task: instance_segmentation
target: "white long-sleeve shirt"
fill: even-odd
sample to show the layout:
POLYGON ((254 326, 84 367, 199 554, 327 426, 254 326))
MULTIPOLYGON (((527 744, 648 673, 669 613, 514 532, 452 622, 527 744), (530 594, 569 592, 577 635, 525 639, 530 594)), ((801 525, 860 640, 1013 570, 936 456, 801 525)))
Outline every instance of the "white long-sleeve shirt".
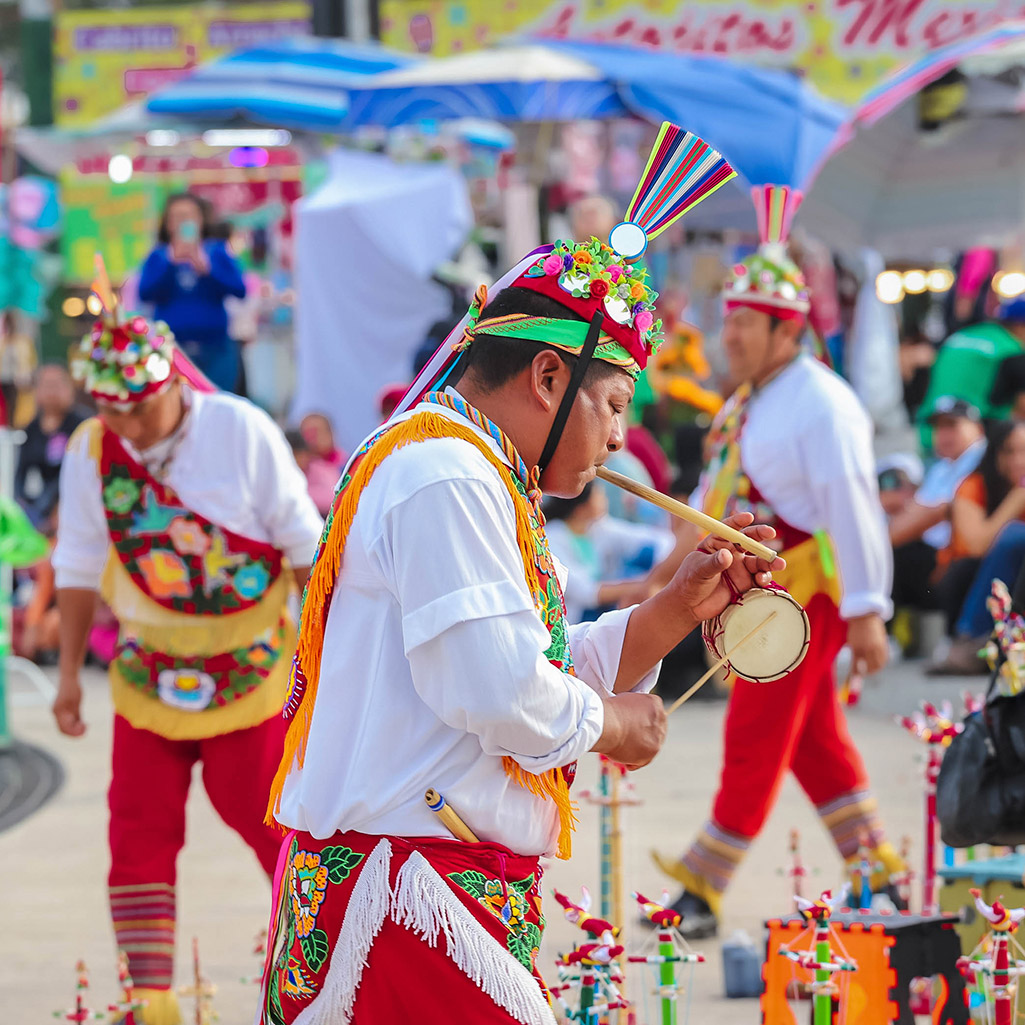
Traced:
MULTIPOLYGON (((841 615, 845 620, 875 612, 888 619, 891 614, 892 552, 878 490, 872 446, 872 421, 847 383, 814 358, 805 353, 750 398, 740 442, 742 468, 773 510, 790 525, 809 534, 824 529, 833 540, 842 586, 841 615)), ((704 475, 693 500, 700 503, 710 482, 704 475)))
MULTIPOLYGON (((328 615, 317 694, 303 767, 294 766, 285 784, 278 821, 323 839, 338 830, 401 836, 451 836, 423 801, 426 788, 439 790, 480 839, 499 842, 524 855, 553 851, 559 828, 555 807, 508 779, 501 762, 507 755, 535 774, 571 763, 594 745, 603 730, 603 705, 596 691, 613 689, 631 608, 569 630, 577 677, 559 671, 543 656, 551 640, 531 600, 516 539, 514 505, 495 468, 476 448, 460 440, 442 437, 398 448, 383 461, 360 497, 328 615)), ((427 408, 467 425, 466 419, 441 407, 423 405, 408 414, 427 408)), ((657 665, 635 689, 650 690, 657 678, 657 665)), ((501 450, 484 432, 478 432, 504 462, 501 450)))
MULTIPOLYGON (((305 478, 297 466, 280 429, 267 414, 246 400, 222 392, 207 394, 189 390, 190 408, 181 426, 181 434, 141 453, 123 441, 128 453, 151 467, 173 451, 164 482, 176 493, 186 507, 219 526, 259 542, 269 543, 283 551, 294 567, 308 566, 316 549, 323 522, 307 492, 305 478)), ((67 449, 61 468, 59 529, 53 560, 57 587, 98 589, 110 546, 98 467, 80 434, 67 449)))

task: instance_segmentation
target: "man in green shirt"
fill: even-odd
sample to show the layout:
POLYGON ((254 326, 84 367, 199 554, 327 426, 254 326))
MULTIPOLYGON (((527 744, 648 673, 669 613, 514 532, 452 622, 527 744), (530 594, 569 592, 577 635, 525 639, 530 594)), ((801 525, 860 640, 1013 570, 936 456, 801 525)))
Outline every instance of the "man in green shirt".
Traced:
POLYGON ((950 335, 940 347, 932 372, 928 390, 918 414, 919 421, 925 424, 934 413, 938 397, 951 396, 964 400, 979 410, 984 418, 1006 418, 1011 410, 1006 406, 995 406, 990 399, 998 370, 1002 360, 1025 352, 1025 295, 1003 303, 997 321, 972 325, 950 335))

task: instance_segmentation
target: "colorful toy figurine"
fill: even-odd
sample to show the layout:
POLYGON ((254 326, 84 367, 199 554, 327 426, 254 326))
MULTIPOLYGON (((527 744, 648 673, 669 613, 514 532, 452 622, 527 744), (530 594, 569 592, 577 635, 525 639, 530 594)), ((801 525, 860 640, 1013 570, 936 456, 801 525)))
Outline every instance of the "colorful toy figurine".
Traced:
POLYGON ((841 988, 832 980, 835 974, 857 971, 857 964, 843 956, 835 956, 832 949, 832 942, 840 947, 839 941, 831 932, 829 922, 835 903, 831 891, 825 890, 817 900, 795 897, 799 912, 809 926, 814 928, 814 948, 809 951, 793 949, 797 941, 781 946, 778 953, 802 968, 814 972, 814 979, 810 986, 813 1003, 812 1025, 831 1025, 833 998, 839 995, 841 988))
POLYGON ((936 810, 936 787, 944 751, 963 729, 963 725, 952 720, 952 705, 947 701, 938 707, 930 702, 923 702, 921 710, 911 717, 904 716, 897 719, 898 724, 928 746, 928 755, 925 774, 925 827, 922 915, 933 915, 939 912, 937 885, 936 856, 938 836, 938 826, 936 810))
POLYGON ((70 1009, 53 1012, 54 1017, 70 1022, 77 1023, 103 1019, 106 1015, 102 1012, 94 1011, 86 1005, 86 996, 89 987, 88 970, 84 961, 80 960, 76 963, 77 980, 76 989, 75 1006, 70 1009))
POLYGON ((989 934, 971 954, 959 960, 958 965, 966 979, 982 988, 988 1019, 994 1025, 1011 1025, 1017 1018, 1015 1006, 1017 999, 1017 978, 1025 972, 1025 960, 1021 959, 1024 953, 1012 936, 1025 916, 1025 908, 1006 909, 998 899, 990 905, 984 901, 980 890, 974 888, 970 890, 977 909, 989 925, 989 934), (988 1012, 990 1005, 992 1009, 991 1019, 988 1012))
MULTIPOLYGON (((647 964, 655 969, 657 980, 655 994, 659 1002, 661 1014, 660 1025, 677 1025, 679 998, 685 994, 689 997, 691 977, 686 987, 677 977, 678 965, 691 965, 691 976, 695 964, 704 962, 704 955, 693 951, 678 929, 683 917, 678 912, 666 906, 669 895, 664 893, 661 904, 651 900, 636 891, 633 896, 650 922, 656 926, 656 932, 652 933, 641 952, 628 958, 631 963, 647 964)), ((689 998, 685 1016, 689 1016, 689 998)))
POLYGON ((558 984, 549 988, 567 1020, 587 1025, 595 1025, 606 1020, 611 1012, 628 1009, 629 1005, 619 988, 626 982, 616 960, 623 952, 623 946, 614 942, 620 930, 608 920, 590 915, 591 896, 587 888, 582 888, 581 904, 575 904, 558 891, 553 891, 556 901, 563 907, 566 919, 588 934, 590 941, 579 944, 570 953, 561 955, 557 962, 558 984), (577 992, 576 1009, 566 995, 577 992))

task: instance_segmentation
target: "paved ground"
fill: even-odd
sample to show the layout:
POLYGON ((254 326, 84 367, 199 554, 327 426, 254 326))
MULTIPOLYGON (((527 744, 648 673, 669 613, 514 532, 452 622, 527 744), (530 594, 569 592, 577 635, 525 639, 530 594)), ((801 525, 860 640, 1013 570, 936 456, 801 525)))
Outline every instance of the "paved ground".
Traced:
MULTIPOLYGON (((87 679, 85 715, 90 729, 85 739, 59 737, 44 706, 17 707, 12 716, 17 737, 51 751, 63 764, 67 776, 62 790, 40 811, 0 836, 0 973, 4 1024, 25 1025, 46 1020, 73 998, 75 959, 85 958, 92 971, 94 1006, 114 998, 115 982, 112 934, 106 911, 105 795, 110 745, 110 708, 104 677, 92 671, 87 679)), ((216 1003, 222 1025, 247 1025, 253 1014, 256 989, 240 980, 256 971, 251 939, 266 922, 268 887, 246 847, 215 816, 197 780, 189 805, 189 844, 179 864, 179 980, 189 977, 189 938, 199 936, 204 969, 219 988, 216 1003)), ((648 858, 649 848, 680 851, 706 815, 717 776, 723 703, 693 701, 675 714, 665 750, 651 767, 633 777, 642 805, 625 813, 624 861, 627 886, 658 893, 664 883, 648 858)), ((914 663, 893 668, 869 685, 860 707, 851 715, 852 731, 866 757, 892 837, 911 836, 917 858, 922 834, 921 749, 893 723, 893 715, 912 710, 921 698, 956 697, 965 684, 927 682, 914 663)), ((771 821, 738 874, 726 902, 724 936, 744 929, 760 943, 763 919, 790 911, 787 881, 782 873, 789 829, 800 829, 805 862, 816 870, 812 886, 838 886, 839 864, 824 832, 799 789, 788 780, 771 821)), ((721 1025, 755 1025, 760 1019, 757 1001, 724 1000, 718 944, 701 944, 710 961, 697 970, 691 1022, 721 1025)), ((572 864, 556 863, 547 877, 548 884, 575 891, 583 882, 597 891, 597 817, 594 809, 584 804, 572 864)), ((551 908, 543 965, 571 942, 574 932, 551 908)), ((580 786, 593 785, 594 763, 581 764, 580 786)), ((643 933, 628 921, 627 942, 641 941, 643 933)), ((647 988, 637 979, 633 992, 647 988)))

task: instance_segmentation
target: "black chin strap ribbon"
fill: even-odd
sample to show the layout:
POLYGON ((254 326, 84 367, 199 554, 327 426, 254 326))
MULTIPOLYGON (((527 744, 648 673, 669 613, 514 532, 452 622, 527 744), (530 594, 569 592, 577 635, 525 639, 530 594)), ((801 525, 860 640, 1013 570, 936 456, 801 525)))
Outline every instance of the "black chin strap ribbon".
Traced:
POLYGON ((537 465, 539 473, 544 471, 555 453, 571 411, 572 406, 582 384, 600 336, 603 314, 599 309, 592 318, 584 344, 574 364, 566 391, 562 399, 537 465))

